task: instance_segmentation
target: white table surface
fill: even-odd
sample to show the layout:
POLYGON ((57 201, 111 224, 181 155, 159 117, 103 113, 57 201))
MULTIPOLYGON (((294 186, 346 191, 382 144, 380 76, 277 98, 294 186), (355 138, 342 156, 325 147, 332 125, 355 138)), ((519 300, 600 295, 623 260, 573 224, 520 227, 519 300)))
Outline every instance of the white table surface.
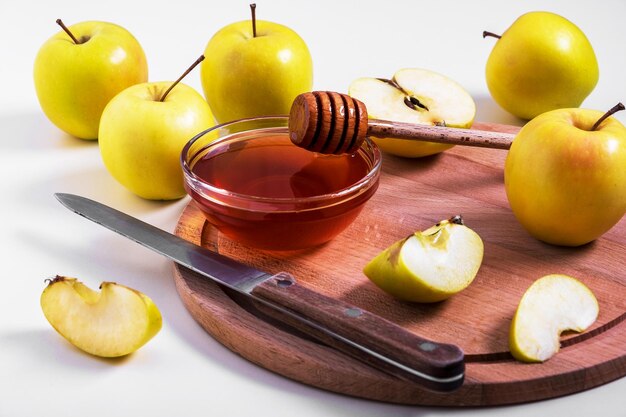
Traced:
MULTIPOLYGON (((295 383, 245 361, 208 336, 186 311, 174 288, 170 262, 65 210, 51 195, 55 192, 72 192, 94 198, 172 232, 187 199, 167 203, 146 201, 127 192, 105 171, 96 142, 71 138, 52 125, 41 111, 35 95, 32 74, 34 58, 40 45, 58 30, 54 19, 61 18, 68 24, 86 20, 107 20, 126 27, 138 38, 148 57, 151 81, 175 79, 203 50, 212 34, 228 23, 249 18, 248 1, 94 1, 62 0, 53 1, 0 1, 0 206, 2 269, 0 284, 0 416, 202 416, 420 416, 460 414, 464 416, 589 415, 622 416, 626 415, 626 378, 567 397, 523 405, 482 409, 458 409, 399 406, 346 397, 295 383), (94 358, 73 348, 52 329, 41 312, 38 300, 46 279, 58 274, 78 277, 94 289, 103 280, 113 280, 141 290, 153 298, 164 316, 163 330, 141 350, 124 359, 111 361, 94 358)), ((488 95, 483 68, 495 40, 481 38, 482 30, 502 32, 522 13, 534 10, 553 10, 578 24, 592 41, 600 66, 600 82, 583 107, 606 109, 626 98, 626 2, 620 0, 598 2, 580 1, 534 1, 516 2, 486 1, 267 1, 258 1, 257 17, 289 25, 305 39, 314 58, 315 88, 344 91, 352 80, 361 76, 390 76, 401 67, 423 67, 442 72, 464 85, 478 103, 477 120, 505 123, 520 123, 498 107, 488 95)), ((185 82, 202 91, 197 69, 185 82)), ((616 117, 626 123, 626 111, 616 117)))

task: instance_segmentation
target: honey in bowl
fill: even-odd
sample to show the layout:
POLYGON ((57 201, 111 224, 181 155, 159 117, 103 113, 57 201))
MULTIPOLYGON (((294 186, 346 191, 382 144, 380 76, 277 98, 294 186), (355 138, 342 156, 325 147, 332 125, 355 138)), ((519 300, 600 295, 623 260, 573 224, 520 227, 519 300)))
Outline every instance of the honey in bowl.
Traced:
POLYGON ((230 239, 252 247, 270 250, 288 250, 301 249, 319 245, 330 240, 347 227, 359 214, 364 204, 374 193, 378 185, 380 153, 370 141, 354 154, 337 156, 314 153, 291 144, 285 125, 244 131, 226 135, 214 142, 201 146, 188 145, 183 152, 183 163, 187 190, 210 223, 230 239))

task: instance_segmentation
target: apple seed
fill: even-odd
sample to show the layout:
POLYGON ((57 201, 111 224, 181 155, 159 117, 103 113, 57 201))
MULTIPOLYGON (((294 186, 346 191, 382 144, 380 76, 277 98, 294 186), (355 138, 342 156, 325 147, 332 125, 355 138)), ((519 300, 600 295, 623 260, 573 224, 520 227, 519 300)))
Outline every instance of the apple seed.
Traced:
POLYGON ((408 107, 414 110, 423 109, 429 111, 428 107, 421 103, 419 99, 411 95, 398 84, 395 79, 375 78, 378 80, 384 82, 401 91, 405 95, 404 102, 408 107))

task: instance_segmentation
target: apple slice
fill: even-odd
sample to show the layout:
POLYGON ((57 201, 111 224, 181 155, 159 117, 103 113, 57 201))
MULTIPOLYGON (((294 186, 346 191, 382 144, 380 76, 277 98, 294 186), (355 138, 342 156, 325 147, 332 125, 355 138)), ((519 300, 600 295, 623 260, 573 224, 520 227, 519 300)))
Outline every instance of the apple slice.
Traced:
POLYGON ((367 264, 363 271, 368 278, 379 287, 398 299, 416 302, 434 302, 443 300, 464 289, 473 281, 482 262, 484 246, 478 234, 463 224, 461 216, 456 216, 450 219, 442 221, 424 231, 419 231, 408 237, 395 243, 378 255, 367 264))
MULTIPOLYGON (((410 68, 397 71, 391 80, 376 78, 359 78, 352 82, 348 91, 349 95, 360 100, 366 105, 369 117, 393 121, 432 125, 444 125, 449 127, 468 128, 472 125, 476 111, 474 100, 461 85, 441 74, 424 69, 410 68)), ((373 138, 382 150, 392 154, 407 157, 420 157, 441 152, 454 145, 412 141, 388 138, 381 140, 373 138)))
POLYGON ((542 362, 548 359, 558 352, 560 346, 559 339, 560 334, 566 330, 582 332, 595 322, 599 312, 598 302, 589 288, 576 279, 566 275, 552 274, 540 278, 531 285, 522 297, 512 322, 509 339, 511 353, 516 359, 526 362, 542 362))
POLYGON ((45 316, 52 326, 73 345, 90 354, 103 357, 116 357, 126 355, 141 347, 161 330, 162 320, 160 312, 150 298, 136 290, 111 282, 102 282, 100 292, 95 291, 73 278, 58 276, 48 283, 41 296, 40 303, 45 316))

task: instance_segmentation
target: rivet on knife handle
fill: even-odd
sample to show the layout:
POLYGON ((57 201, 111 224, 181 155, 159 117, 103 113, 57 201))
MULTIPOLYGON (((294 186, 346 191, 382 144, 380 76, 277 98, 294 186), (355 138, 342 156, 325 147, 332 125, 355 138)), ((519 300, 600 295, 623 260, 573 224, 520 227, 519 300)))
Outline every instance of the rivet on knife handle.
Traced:
POLYGON ((321 294, 297 284, 294 278, 289 274, 281 273, 255 287, 251 294, 264 301, 284 308, 281 314, 281 309, 263 308, 262 304, 258 303, 263 312, 310 334, 327 344, 345 353, 399 378, 418 383, 430 389, 438 391, 451 391, 461 386, 464 378, 464 355, 460 348, 454 345, 439 343, 424 339, 389 321, 359 308, 321 294), (306 318, 306 321, 286 317, 289 313, 306 318))

